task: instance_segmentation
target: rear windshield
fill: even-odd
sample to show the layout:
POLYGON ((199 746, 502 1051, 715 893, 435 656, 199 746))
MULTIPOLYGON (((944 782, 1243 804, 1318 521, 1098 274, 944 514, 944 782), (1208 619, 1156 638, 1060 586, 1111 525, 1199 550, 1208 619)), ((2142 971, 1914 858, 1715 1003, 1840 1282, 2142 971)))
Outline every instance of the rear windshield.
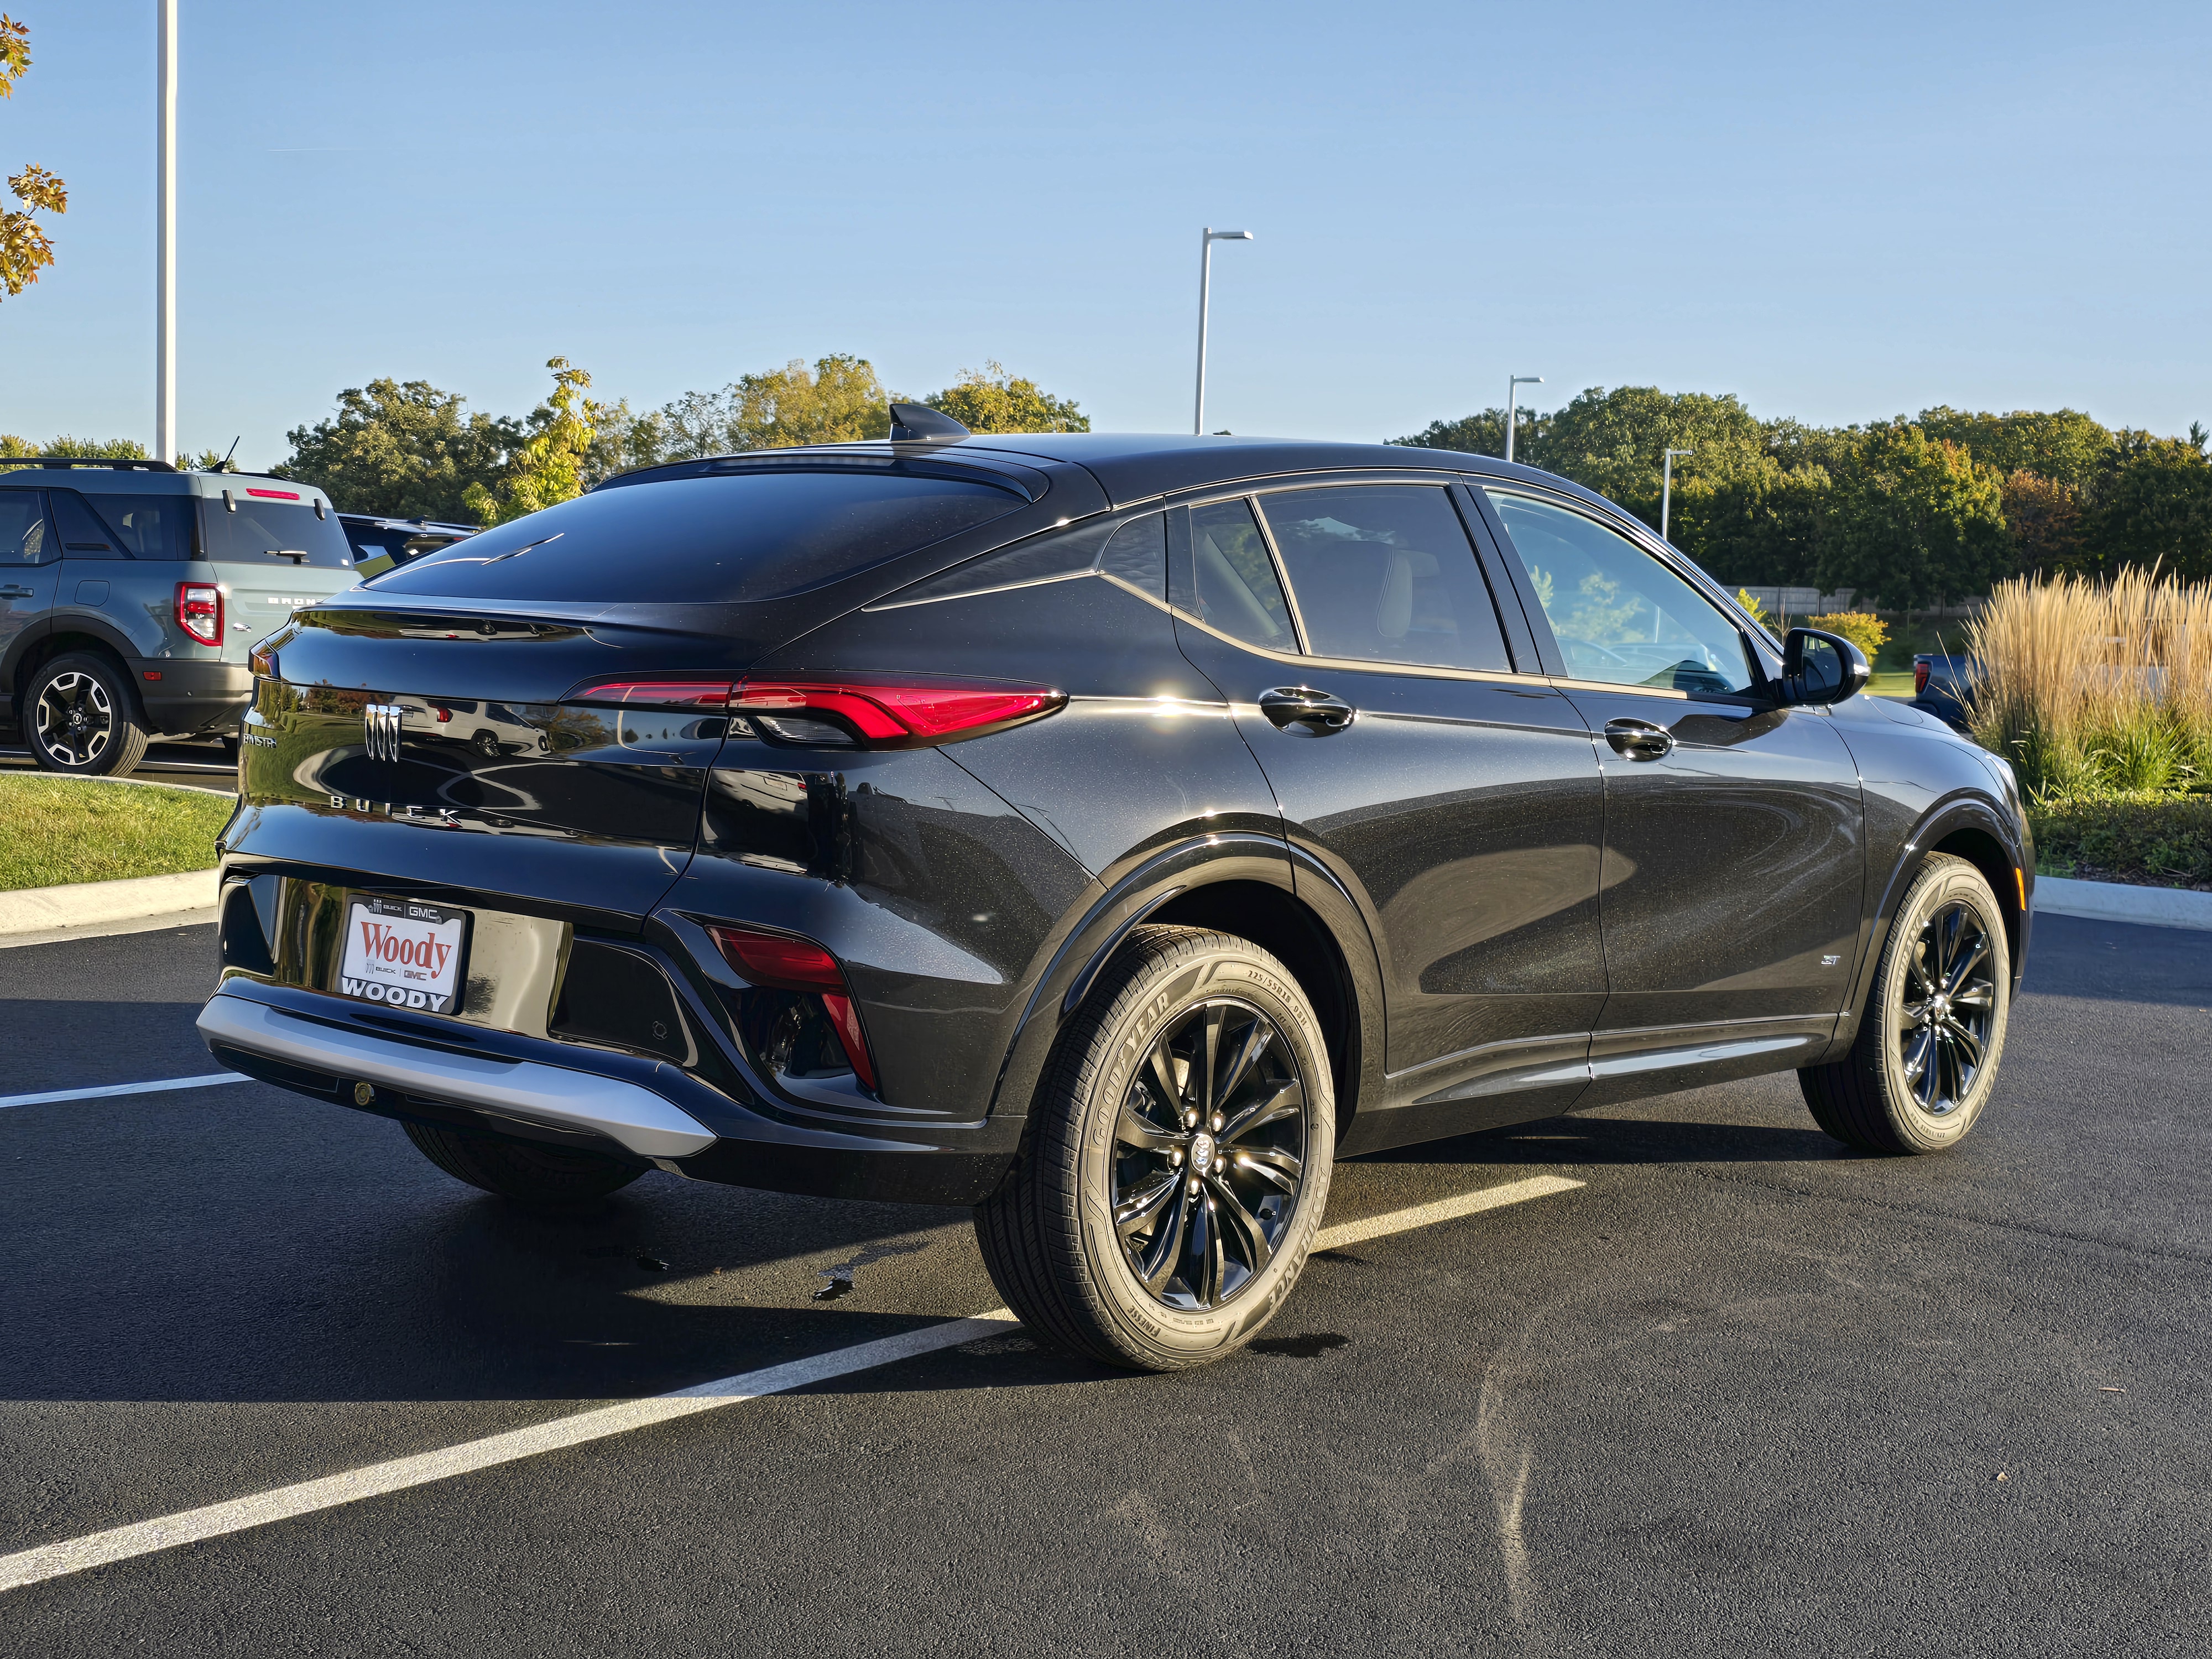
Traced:
POLYGON ((97 493, 82 496, 131 557, 154 560, 185 560, 194 556, 192 513, 193 498, 186 495, 97 493))
POLYGON ((204 557, 212 562, 251 564, 273 569, 305 566, 331 568, 351 568, 354 553, 335 514, 318 518, 313 507, 304 504, 264 501, 234 494, 234 510, 228 509, 222 498, 202 499, 201 508, 204 557))
POLYGON ((771 599, 819 586, 1019 509, 1023 498, 988 484, 937 477, 879 473, 791 471, 684 478, 604 489, 496 526, 374 580, 375 589, 451 597, 641 603, 738 602, 771 599))

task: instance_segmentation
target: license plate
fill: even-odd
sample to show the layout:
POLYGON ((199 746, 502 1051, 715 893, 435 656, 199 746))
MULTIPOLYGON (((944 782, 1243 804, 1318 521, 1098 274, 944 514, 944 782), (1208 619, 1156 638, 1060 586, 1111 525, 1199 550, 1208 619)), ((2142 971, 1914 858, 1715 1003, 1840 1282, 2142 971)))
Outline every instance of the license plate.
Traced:
POLYGON ((337 987, 343 994, 392 1006, 449 1014, 458 1010, 468 939, 470 912, 399 898, 357 896, 350 900, 337 987))

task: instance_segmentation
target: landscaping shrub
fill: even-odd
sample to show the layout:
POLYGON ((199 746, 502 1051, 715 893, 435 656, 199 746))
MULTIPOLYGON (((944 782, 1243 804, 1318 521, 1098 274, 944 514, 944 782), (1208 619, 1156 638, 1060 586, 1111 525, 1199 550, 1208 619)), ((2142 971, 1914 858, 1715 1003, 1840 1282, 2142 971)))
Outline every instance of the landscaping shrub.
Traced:
POLYGON ((1841 635, 1858 647, 1870 665, 1874 663, 1878 652, 1889 635, 1888 626, 1874 613, 1853 611, 1816 616, 1807 618, 1805 626, 1841 635))
POLYGON ((2047 872, 2092 878, 2212 889, 2212 794, 2119 793, 2052 794, 2031 801, 2028 811, 2040 866, 2047 872))

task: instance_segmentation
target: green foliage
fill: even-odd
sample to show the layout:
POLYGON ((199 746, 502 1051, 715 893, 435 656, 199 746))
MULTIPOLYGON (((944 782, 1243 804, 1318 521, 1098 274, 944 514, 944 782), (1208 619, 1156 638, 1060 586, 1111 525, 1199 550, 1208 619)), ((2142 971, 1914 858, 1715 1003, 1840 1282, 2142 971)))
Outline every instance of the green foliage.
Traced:
POLYGON ((1737 603, 1756 623, 1771 631, 1773 622, 1762 602, 1752 596, 1748 592, 1740 588, 1736 597, 1737 603))
POLYGON ((1887 625, 1871 612, 1849 611, 1814 616, 1806 619, 1806 626, 1841 635, 1858 647, 1870 665, 1890 635, 1887 625))
MULTIPOLYGON (((19 210, 0 210, 0 286, 12 298, 38 279, 38 272, 54 263, 51 238, 32 216, 41 211, 61 216, 68 210, 65 182, 36 164, 27 164, 7 180, 10 191, 23 206, 19 210)), ((15 83, 31 67, 27 26, 0 13, 0 98, 12 97, 15 83)))
POLYGON ((7 890, 211 869, 217 861, 214 842, 234 807, 233 796, 203 791, 20 774, 0 776, 0 890, 7 890))
POLYGON ((342 511, 453 521, 465 519, 471 489, 498 488, 510 453, 526 441, 525 427, 514 419, 462 411, 465 399, 420 380, 400 383, 385 377, 340 393, 335 416, 288 434, 292 453, 273 473, 319 487, 342 511))
POLYGON ((15 434, 0 434, 0 465, 10 458, 50 456, 97 459, 150 459, 144 447, 134 441, 121 439, 105 441, 82 440, 64 435, 40 444, 15 434))
MULTIPOLYGON (((1436 448, 1463 453, 1503 457, 1507 411, 1503 406, 1495 406, 1455 421, 1435 421, 1420 433, 1389 441, 1400 446, 1436 448)), ((1542 440, 1549 424, 1532 409, 1516 407, 1515 424, 1515 458, 1517 462, 1540 466, 1546 463, 1534 458, 1543 453, 1542 440)))
POLYGON ((2212 465, 2199 447, 2185 440, 2160 439, 2143 431, 2123 431, 2104 458, 2090 499, 2078 562, 2095 572, 2154 566, 2185 579, 2212 575, 2212 465))
POLYGON ((2169 885, 2212 886, 2212 794, 2094 789, 2045 795, 2028 803, 2028 818, 2037 846, 2039 868, 2052 873, 2169 885))
POLYGON ((1091 425, 1073 400, 1059 398, 1042 391, 1033 380, 1011 376, 998 362, 987 359, 985 371, 967 370, 955 385, 926 398, 926 404, 953 417, 976 433, 1089 432, 1091 425))
POLYGON ((1815 568, 1823 588, 1849 587, 1891 608, 1918 609, 1986 592, 2006 574, 2009 548, 2002 516, 2001 479, 1957 445, 1935 441, 1908 422, 1889 422, 1869 429, 1838 483, 1835 533, 1824 538, 1815 568))
POLYGON ((2024 471, 2078 489, 2090 484, 2116 435, 2085 413, 2069 409, 2051 412, 2017 410, 2006 414, 1960 411, 1940 406, 1923 411, 1914 422, 1930 439, 1954 443, 1969 453, 1980 464, 2006 474, 2024 471))
POLYGON ((592 383, 589 373, 572 367, 565 357, 554 356, 546 362, 555 381, 552 394, 528 417, 529 438, 516 449, 495 488, 482 483, 471 484, 464 495, 464 507, 469 520, 489 527, 577 497, 585 487, 584 471, 594 443, 597 406, 581 396, 592 383))

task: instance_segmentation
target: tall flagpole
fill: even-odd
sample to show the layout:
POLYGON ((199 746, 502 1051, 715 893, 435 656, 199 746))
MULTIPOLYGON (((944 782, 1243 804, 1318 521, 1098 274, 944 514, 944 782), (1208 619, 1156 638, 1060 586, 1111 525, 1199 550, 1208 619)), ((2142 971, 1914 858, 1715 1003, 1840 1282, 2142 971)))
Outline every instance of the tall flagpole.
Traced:
POLYGON ((173 464, 179 452, 176 425, 175 232, 177 55, 178 0, 156 0, 159 16, 158 87, 158 185, 155 459, 173 464))

